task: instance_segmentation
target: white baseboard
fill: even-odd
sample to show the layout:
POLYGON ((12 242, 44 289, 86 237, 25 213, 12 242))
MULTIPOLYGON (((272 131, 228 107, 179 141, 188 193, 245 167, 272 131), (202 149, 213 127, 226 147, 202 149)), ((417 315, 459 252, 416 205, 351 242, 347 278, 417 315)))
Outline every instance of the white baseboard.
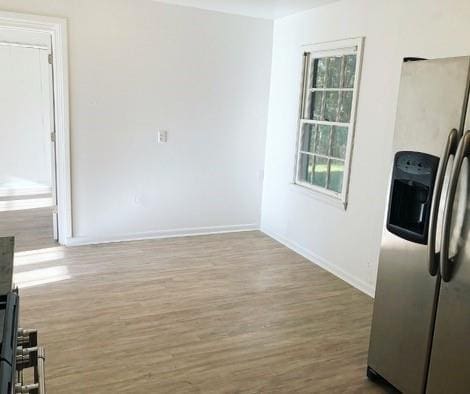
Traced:
POLYGON ((35 186, 37 187, 17 188, 0 188, 0 197, 17 197, 35 195, 51 194, 53 189, 49 186, 35 186))
POLYGON ((129 234, 90 237, 84 236, 80 236, 72 237, 67 239, 66 246, 75 246, 99 244, 133 241, 141 240, 158 239, 206 235, 229 233, 251 231, 259 230, 259 223, 253 224, 232 225, 224 226, 218 226, 206 227, 190 228, 145 232, 129 234))
POLYGON ((373 298, 375 295, 375 287, 348 273, 336 265, 317 255, 313 252, 290 240, 278 234, 263 226, 261 229, 262 232, 304 257, 308 260, 343 280, 354 287, 373 298))

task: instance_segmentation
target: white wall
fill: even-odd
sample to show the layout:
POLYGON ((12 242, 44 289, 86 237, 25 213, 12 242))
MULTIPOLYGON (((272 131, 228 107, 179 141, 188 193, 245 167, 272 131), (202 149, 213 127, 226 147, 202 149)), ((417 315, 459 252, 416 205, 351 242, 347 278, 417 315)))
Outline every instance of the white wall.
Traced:
POLYGON ((0 10, 64 17, 68 19, 69 39, 73 231, 78 242, 107 240, 202 231, 245 228, 259 225, 261 205, 262 180, 271 62, 272 22, 157 3, 149 0, 49 0, 0 0, 0 10), (169 130, 168 144, 156 145, 157 129, 169 130))
MULTIPOLYGON (((7 46, 0 46, 0 195, 19 194, 31 192, 47 192, 51 187, 51 157, 50 130, 50 97, 48 51, 38 49, 7 46)), ((4 38, 0 31, 0 42, 4 38)))
POLYGON ((276 21, 274 31, 273 64, 268 126, 267 149, 262 217, 262 229, 370 294, 374 291, 389 172, 392 158, 391 148, 402 58, 408 56, 434 58, 466 55, 470 54, 470 2, 466 0, 344 0, 320 8, 276 21), (299 52, 302 45, 355 37, 366 36, 362 77, 359 96, 357 123, 350 182, 349 204, 346 211, 320 201, 292 186, 296 139, 301 59, 299 52))

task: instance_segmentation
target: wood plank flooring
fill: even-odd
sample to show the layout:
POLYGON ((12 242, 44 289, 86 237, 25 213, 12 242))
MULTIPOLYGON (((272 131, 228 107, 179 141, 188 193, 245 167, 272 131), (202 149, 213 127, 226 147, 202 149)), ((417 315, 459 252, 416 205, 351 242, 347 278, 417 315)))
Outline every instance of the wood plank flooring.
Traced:
POLYGON ((17 210, 0 212, 0 236, 15 236, 15 251, 23 251, 58 246, 53 239, 52 220, 52 207, 49 208, 43 208, 23 210, 17 210))
POLYGON ((46 242, 41 246, 38 241, 46 237, 17 230, 18 236, 32 240, 32 247, 26 247, 27 241, 18 240, 21 249, 16 256, 16 279, 25 287, 21 291, 21 325, 40 329, 40 340, 46 347, 46 382, 49 394, 60 393, 381 393, 385 390, 367 381, 365 373, 372 302, 370 298, 259 232, 131 242, 70 248, 58 247, 46 242))

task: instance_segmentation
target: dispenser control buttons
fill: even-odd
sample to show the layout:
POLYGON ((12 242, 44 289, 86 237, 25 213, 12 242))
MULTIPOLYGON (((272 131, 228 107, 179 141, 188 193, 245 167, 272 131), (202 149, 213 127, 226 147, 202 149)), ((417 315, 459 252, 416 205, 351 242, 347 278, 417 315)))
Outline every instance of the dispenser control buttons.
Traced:
POLYGON ((397 168, 406 173, 417 175, 428 175, 432 174, 432 167, 431 163, 429 163, 423 158, 418 159, 414 158, 412 154, 405 154, 398 158, 397 168))

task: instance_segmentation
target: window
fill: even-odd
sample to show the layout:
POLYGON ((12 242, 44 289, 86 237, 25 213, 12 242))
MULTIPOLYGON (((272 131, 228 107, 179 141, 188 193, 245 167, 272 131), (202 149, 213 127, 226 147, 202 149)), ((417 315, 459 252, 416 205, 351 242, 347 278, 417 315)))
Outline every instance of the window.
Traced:
POLYGON ((312 46, 304 49, 304 66, 297 156, 296 176, 295 183, 340 200, 346 204, 354 126, 362 46, 362 39, 354 39, 312 46))

